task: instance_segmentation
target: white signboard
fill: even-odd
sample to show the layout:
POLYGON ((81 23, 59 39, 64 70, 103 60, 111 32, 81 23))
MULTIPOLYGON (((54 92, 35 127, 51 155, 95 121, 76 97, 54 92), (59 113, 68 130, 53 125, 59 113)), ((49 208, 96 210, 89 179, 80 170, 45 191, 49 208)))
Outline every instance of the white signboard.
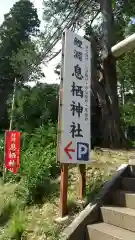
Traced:
POLYGON ((62 75, 61 77, 62 81, 61 85, 63 90, 62 99, 60 130, 61 130, 60 145, 60 153, 59 155, 61 163, 68 163, 85 164, 90 163, 90 139, 91 139, 90 132, 90 91, 91 69, 91 47, 90 42, 81 37, 73 32, 66 30, 65 35, 63 47, 62 75))

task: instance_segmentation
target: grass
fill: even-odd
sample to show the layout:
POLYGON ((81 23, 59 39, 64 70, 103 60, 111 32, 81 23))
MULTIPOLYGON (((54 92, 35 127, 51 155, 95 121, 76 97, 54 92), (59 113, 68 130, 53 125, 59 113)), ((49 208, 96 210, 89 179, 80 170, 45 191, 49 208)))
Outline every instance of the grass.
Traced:
MULTIPOLYGON (((48 197, 44 199, 44 204, 36 205, 28 207, 23 208, 23 203, 20 202, 20 200, 16 199, 14 193, 17 185, 13 184, 8 184, 0 187, 0 240, 21 239, 25 239, 29 240, 36 239, 40 240, 44 239, 51 240, 55 240, 59 239, 59 235, 62 230, 76 217, 83 207, 78 201, 78 196, 77 192, 78 186, 78 177, 79 172, 77 167, 71 167, 69 171, 69 183, 68 196, 69 214, 69 218, 66 223, 61 224, 57 224, 55 220, 59 215, 59 178, 52 182, 51 186, 51 190, 48 197)), ((87 177, 86 196, 85 201, 92 201, 97 193, 101 188, 104 182, 110 178, 115 171, 122 163, 126 163, 130 155, 132 155, 132 152, 122 151, 107 151, 95 150, 92 155, 93 162, 87 166, 87 177)))

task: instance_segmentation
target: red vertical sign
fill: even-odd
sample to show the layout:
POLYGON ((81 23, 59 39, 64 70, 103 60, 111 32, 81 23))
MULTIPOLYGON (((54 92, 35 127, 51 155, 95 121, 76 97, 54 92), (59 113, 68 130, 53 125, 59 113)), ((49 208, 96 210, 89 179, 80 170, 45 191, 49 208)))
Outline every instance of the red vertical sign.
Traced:
POLYGON ((20 167, 20 132, 14 131, 6 131, 5 134, 5 167, 10 171, 15 174, 17 173, 20 167))

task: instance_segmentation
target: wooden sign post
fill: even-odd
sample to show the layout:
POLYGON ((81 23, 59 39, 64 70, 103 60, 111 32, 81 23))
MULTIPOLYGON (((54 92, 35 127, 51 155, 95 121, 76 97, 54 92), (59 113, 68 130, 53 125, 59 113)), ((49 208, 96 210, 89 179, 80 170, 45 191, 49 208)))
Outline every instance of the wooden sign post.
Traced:
POLYGON ((75 164, 79 165, 79 170, 80 174, 79 181, 79 197, 82 201, 85 195, 86 179, 86 172, 85 165, 91 162, 89 154, 90 150, 90 90, 91 87, 90 82, 90 73, 91 69, 90 58, 91 50, 89 41, 81 37, 75 33, 67 29, 66 30, 63 35, 62 48, 61 74, 61 78, 59 100, 58 130, 58 135, 57 139, 58 143, 57 152, 57 158, 61 165, 61 171, 60 194, 60 217, 62 218, 66 216, 68 212, 67 200, 68 190, 68 168, 69 164, 75 164))
POLYGON ((68 187, 68 164, 62 164, 61 167, 61 175, 60 190, 60 216, 61 218, 65 217, 68 213, 67 199, 68 187))
POLYGON ((84 200, 85 196, 86 184, 86 166, 84 165, 79 165, 79 198, 80 200, 84 200))

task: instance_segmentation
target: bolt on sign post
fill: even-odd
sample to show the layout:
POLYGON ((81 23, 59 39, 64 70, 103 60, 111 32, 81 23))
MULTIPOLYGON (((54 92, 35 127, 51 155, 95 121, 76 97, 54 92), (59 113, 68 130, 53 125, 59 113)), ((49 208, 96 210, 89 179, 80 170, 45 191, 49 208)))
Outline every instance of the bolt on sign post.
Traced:
POLYGON ((14 174, 17 174, 19 170, 20 166, 20 137, 21 133, 17 131, 6 131, 5 134, 5 168, 7 169, 14 174))
POLYGON ((80 198, 84 198, 85 180, 85 164, 89 164, 91 162, 90 155, 90 151, 91 147, 90 142, 90 124, 91 126, 90 117, 90 96, 91 64, 91 46, 89 41, 81 37, 75 33, 67 29, 63 32, 62 51, 61 77, 60 92, 59 111, 58 134, 58 139, 57 158, 60 162, 62 167, 61 170, 61 187, 60 200, 61 218, 67 213, 67 204, 68 170, 68 164, 78 164, 80 169, 80 191, 80 198))

